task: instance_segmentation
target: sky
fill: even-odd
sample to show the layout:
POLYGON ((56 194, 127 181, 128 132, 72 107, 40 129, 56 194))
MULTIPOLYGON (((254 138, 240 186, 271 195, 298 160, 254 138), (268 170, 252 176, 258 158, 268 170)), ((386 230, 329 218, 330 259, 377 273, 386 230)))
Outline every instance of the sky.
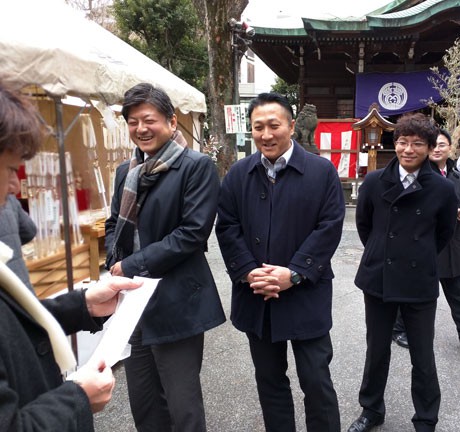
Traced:
POLYGON ((254 25, 262 26, 268 24, 267 26, 276 26, 283 27, 290 22, 294 25, 299 24, 298 27, 302 27, 301 17, 320 18, 346 17, 351 16, 359 17, 377 9, 391 2, 391 0, 356 0, 352 1, 338 0, 322 0, 318 1, 312 0, 250 0, 243 14, 243 18, 254 25))

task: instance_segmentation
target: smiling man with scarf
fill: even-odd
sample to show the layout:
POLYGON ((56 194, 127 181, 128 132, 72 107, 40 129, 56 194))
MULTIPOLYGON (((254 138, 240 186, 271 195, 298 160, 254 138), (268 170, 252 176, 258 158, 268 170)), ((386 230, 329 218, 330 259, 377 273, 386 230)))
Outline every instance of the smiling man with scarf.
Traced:
POLYGON ((106 264, 112 275, 141 276, 161 279, 131 339, 132 353, 125 363, 130 403, 137 431, 154 431, 199 432, 206 431, 200 376, 205 331, 222 324, 225 318, 217 290, 205 254, 207 240, 213 227, 219 191, 219 178, 211 159, 188 148, 185 139, 177 128, 177 119, 170 99, 165 92, 143 82, 126 91, 122 113, 129 126, 130 136, 136 147, 131 161, 121 164, 117 170, 110 217, 106 222, 106 249, 108 253, 106 264))

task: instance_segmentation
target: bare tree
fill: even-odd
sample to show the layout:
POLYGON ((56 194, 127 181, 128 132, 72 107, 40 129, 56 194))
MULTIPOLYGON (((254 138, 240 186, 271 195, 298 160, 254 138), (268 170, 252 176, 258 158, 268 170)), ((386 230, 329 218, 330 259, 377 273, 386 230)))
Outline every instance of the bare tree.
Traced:
POLYGON ((115 23, 111 13, 112 0, 66 0, 66 3, 73 7, 75 9, 84 11, 89 19, 95 22, 113 33, 115 29, 115 23))
POLYGON ((460 43, 460 39, 457 39, 452 47, 446 50, 446 54, 442 57, 445 69, 440 69, 437 67, 430 68, 435 76, 428 78, 434 87, 439 93, 443 100, 443 102, 439 104, 432 102, 428 104, 434 108, 438 116, 443 119, 445 128, 452 134, 453 142, 453 147, 452 151, 453 155, 457 151, 460 137, 460 43))
POLYGON ((237 155, 235 137, 225 134, 225 127, 224 104, 232 104, 232 94, 233 86, 239 83, 234 83, 233 72, 231 33, 229 23, 230 18, 240 19, 241 15, 248 3, 248 0, 192 0, 204 25, 208 49, 209 70, 208 95, 209 110, 211 119, 210 126, 210 134, 220 150, 217 156, 218 167, 221 176, 225 175, 235 160, 237 155))

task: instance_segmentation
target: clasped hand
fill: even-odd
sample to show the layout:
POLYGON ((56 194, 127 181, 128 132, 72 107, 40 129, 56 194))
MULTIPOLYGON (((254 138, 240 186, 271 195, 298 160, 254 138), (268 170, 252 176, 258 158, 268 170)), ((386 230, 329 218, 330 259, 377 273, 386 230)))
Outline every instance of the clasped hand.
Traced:
POLYGON ((262 264, 262 266, 251 271, 247 276, 247 280, 255 294, 263 295, 265 301, 271 298, 279 298, 279 292, 288 289, 293 285, 290 280, 291 275, 290 270, 286 267, 268 264, 262 264))

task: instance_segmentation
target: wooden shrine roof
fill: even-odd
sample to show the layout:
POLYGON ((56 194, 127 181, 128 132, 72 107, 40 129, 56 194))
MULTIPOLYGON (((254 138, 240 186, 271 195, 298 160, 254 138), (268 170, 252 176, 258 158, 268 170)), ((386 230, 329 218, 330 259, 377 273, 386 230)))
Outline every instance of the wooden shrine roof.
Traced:
POLYGON ((395 0, 387 5, 360 17, 321 19, 302 18, 303 27, 289 28, 255 27, 256 33, 253 40, 252 49, 275 73, 289 83, 297 82, 299 74, 299 58, 303 54, 308 62, 308 55, 314 55, 318 61, 330 55, 344 55, 356 58, 359 43, 365 43, 367 56, 383 52, 392 52, 400 49, 408 51, 412 48, 419 57, 418 61, 428 63, 428 68, 440 60, 446 49, 451 46, 460 33, 460 0, 395 0), (429 58, 420 59, 428 53, 433 55, 429 58))

